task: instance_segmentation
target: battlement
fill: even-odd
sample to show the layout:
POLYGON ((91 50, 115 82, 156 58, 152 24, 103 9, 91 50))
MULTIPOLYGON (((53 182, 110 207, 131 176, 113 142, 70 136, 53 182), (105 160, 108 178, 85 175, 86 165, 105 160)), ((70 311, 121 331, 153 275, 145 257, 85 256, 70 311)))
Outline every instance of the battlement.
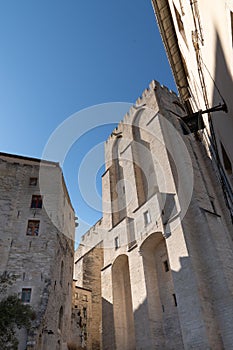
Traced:
POLYGON ((102 218, 96 222, 85 234, 81 236, 81 240, 83 244, 84 243, 90 240, 92 241, 93 239, 96 240, 98 236, 100 236, 99 232, 98 231, 98 230, 101 226, 102 222, 102 218))
POLYGON ((135 113, 140 107, 142 107, 148 103, 148 100, 153 92, 156 96, 156 91, 161 90, 170 96, 172 96, 177 99, 178 97, 176 93, 165 86, 160 84, 158 81, 154 80, 153 79, 150 83, 148 88, 147 88, 143 91, 141 96, 136 99, 135 105, 132 105, 128 112, 124 115, 123 120, 120 121, 117 127, 113 130, 111 134, 106 141, 106 143, 116 137, 119 133, 123 131, 123 124, 130 124, 135 113))

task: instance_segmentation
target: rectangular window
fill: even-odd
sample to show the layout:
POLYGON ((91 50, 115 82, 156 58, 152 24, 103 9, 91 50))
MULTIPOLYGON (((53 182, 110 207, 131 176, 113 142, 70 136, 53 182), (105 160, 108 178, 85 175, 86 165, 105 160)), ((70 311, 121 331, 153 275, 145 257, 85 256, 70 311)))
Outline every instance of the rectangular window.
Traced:
POLYGON ((87 308, 85 307, 83 307, 83 317, 86 318, 87 318, 87 308))
POLYGON ((84 294, 82 297, 83 302, 84 301, 85 301, 89 300, 87 299, 87 295, 84 294))
POLYGON ((27 232, 26 234, 30 236, 38 236, 39 232, 39 228, 40 222, 39 220, 30 220, 29 219, 27 228, 27 232))
POLYGON ((144 221, 146 227, 151 221, 151 219, 149 211, 147 210, 148 211, 144 212, 143 216, 144 214, 144 221))
POLYGON ((40 208, 41 210, 42 206, 42 196, 40 195, 32 195, 31 208, 40 208))
POLYGON ((31 297, 31 288, 23 288, 22 290, 22 294, 21 298, 22 302, 29 303, 30 303, 31 297))
POLYGON ((37 178, 35 177, 31 177, 29 180, 29 185, 32 186, 36 186, 37 184, 37 178))
POLYGON ((119 247, 119 237, 117 237, 119 236, 115 237, 115 249, 118 249, 119 247))
POLYGON ((176 296, 177 295, 173 294, 172 293, 174 301, 174 304, 177 308, 177 301, 176 296))
POLYGON ((164 264, 164 268, 165 272, 168 272, 169 270, 169 265, 167 260, 166 260, 162 263, 164 264))

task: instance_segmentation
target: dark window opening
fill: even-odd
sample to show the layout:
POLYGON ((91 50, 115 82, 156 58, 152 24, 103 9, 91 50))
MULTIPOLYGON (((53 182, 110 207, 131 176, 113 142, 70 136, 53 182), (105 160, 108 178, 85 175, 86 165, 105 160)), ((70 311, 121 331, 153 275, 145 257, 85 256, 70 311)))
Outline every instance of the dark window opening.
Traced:
POLYGON ((169 265, 167 260, 166 260, 163 262, 165 271, 166 272, 170 271, 169 270, 169 265))
POLYGON ((62 329, 63 323, 62 325, 63 321, 63 307, 61 306, 59 313, 59 318, 58 327, 61 331, 62 329))
POLYGON ((42 206, 42 196, 40 195, 33 195, 32 198, 31 204, 31 208, 40 208, 41 210, 42 206))
POLYGON ((87 318, 87 308, 85 307, 83 307, 83 317, 86 318, 87 318))
POLYGON ((174 304, 177 308, 177 301, 176 296, 177 295, 173 294, 172 293, 174 301, 174 304))
POLYGON ((21 298, 22 302, 29 303, 30 303, 31 297, 31 288, 23 288, 22 290, 22 294, 21 298))
POLYGON ((119 247, 119 237, 117 237, 119 236, 115 237, 115 249, 118 249, 119 247))
POLYGON ((32 186, 36 186, 37 184, 37 178, 35 177, 31 177, 29 180, 29 185, 32 186))
POLYGON ((39 228, 40 222, 39 220, 29 220, 28 222, 27 233, 25 234, 32 236, 38 236, 39 232, 39 228))
POLYGON ((230 160, 223 145, 222 144, 221 142, 221 147, 222 155, 224 166, 225 169, 229 176, 230 175, 232 174, 232 165, 230 160))

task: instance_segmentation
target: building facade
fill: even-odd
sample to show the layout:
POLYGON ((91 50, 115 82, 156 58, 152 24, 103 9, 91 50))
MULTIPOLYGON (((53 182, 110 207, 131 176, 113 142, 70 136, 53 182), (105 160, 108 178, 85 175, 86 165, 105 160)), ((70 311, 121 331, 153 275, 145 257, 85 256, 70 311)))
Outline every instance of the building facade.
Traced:
POLYGON ((204 145, 191 133, 187 133, 180 116, 184 116, 185 112, 177 96, 154 80, 107 140, 105 147, 106 170, 102 178, 103 218, 83 236, 75 258, 75 277, 78 285, 97 290, 101 285, 101 295, 95 292, 95 299, 92 295, 92 318, 101 336, 98 349, 115 349, 119 350, 144 349, 231 349, 233 342, 232 326, 233 318, 233 270, 232 261, 233 255, 231 218, 227 209, 223 191, 211 159, 206 152, 204 145), (98 320, 98 312, 94 311, 95 304, 102 309, 102 317, 98 320))
POLYGON ((31 349, 40 350, 52 349, 56 350, 65 349, 70 337, 71 306, 74 251, 74 212, 67 192, 62 173, 58 163, 31 158, 1 153, 0 158, 0 249, 0 274, 6 273, 15 276, 16 279, 6 292, 10 294, 17 294, 22 301, 31 305, 36 314, 36 318, 33 322, 32 327, 28 333, 24 330, 20 330, 18 334, 19 342, 19 350, 31 349))
POLYGON ((228 206, 233 218, 233 137, 233 103, 232 94, 233 86, 232 82, 233 66, 233 4, 231 0, 214 1, 208 0, 196 1, 172 0, 152 0, 153 5, 161 35, 180 96, 186 108, 186 113, 190 115, 195 112, 208 110, 202 116, 205 126, 204 130, 200 121, 201 115, 197 113, 195 120, 199 125, 197 135, 206 147, 219 173, 228 206))

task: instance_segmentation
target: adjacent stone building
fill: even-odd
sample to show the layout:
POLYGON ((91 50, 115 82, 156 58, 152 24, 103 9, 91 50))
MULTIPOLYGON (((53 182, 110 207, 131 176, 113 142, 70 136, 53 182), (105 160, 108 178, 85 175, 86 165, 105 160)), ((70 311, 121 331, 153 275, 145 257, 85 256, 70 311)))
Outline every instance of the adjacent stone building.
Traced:
POLYGON ((209 112, 202 114, 205 129, 199 128, 198 136, 205 145, 210 156, 219 174, 227 204, 233 217, 233 103, 232 95, 233 85, 232 77, 233 71, 233 4, 232 0, 192 0, 188 1, 180 0, 152 0, 160 32, 180 96, 186 108, 186 113, 199 112, 199 126, 201 125, 200 110, 209 112))
POLYGON ((66 345, 70 338, 70 330, 72 299, 72 286, 74 251, 74 213, 59 164, 54 162, 8 154, 0 153, 0 273, 8 273, 16 276, 16 280, 8 290, 7 294, 17 294, 25 303, 29 303, 36 312, 36 318, 31 329, 27 335, 23 329, 19 333, 19 350, 31 349, 38 350, 54 349, 55 350, 66 349, 66 345))
POLYGON ((75 255, 75 271, 76 285, 90 289, 92 293, 92 309, 90 322, 99 330, 100 341, 92 345, 92 349, 120 350, 147 349, 231 349, 233 342, 232 324, 233 320, 233 265, 232 224, 218 176, 205 147, 195 133, 190 132, 188 126, 182 119, 186 113, 181 102, 175 94, 154 80, 113 132, 106 143, 105 150, 106 170, 103 176, 102 188, 103 206, 103 218, 82 237, 81 243, 75 255), (102 317, 98 318, 101 307, 102 317))

